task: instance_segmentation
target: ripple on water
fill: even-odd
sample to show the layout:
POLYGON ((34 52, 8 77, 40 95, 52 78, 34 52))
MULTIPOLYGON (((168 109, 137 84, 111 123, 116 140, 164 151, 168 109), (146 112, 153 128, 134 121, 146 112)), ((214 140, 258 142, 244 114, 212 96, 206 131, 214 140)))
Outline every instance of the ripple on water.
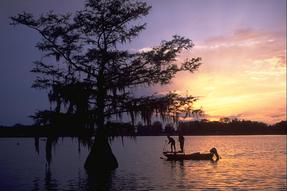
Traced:
POLYGON ((217 148, 222 159, 215 163, 207 161, 191 161, 175 162, 162 160, 160 158, 165 137, 139 137, 134 141, 129 139, 125 139, 124 148, 121 143, 121 139, 116 139, 112 144, 113 150, 119 161, 120 167, 110 176, 103 179, 94 179, 86 174, 83 168, 83 165, 88 152, 87 148, 82 148, 80 153, 78 153, 78 143, 67 138, 57 145, 53 152, 53 158, 50 170, 50 173, 45 166, 45 145, 46 141, 40 141, 40 154, 35 154, 33 139, 0 139, 0 149, 6 155, 0 155, 0 190, 14 190, 18 191, 33 190, 78 190, 82 191, 97 190, 127 191, 136 190, 144 191, 149 190, 179 191, 198 190, 287 190, 286 181, 286 136, 207 136, 199 137, 186 137, 186 152, 201 152, 208 151, 213 147, 217 148), (23 160, 19 164, 19 158, 23 160), (14 143, 20 142, 18 146, 14 143))

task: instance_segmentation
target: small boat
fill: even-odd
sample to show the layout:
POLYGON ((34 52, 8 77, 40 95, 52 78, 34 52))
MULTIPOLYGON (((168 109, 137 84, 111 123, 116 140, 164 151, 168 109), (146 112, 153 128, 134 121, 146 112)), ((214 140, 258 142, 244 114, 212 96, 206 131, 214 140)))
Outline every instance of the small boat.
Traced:
POLYGON ((163 152, 163 154, 167 159, 168 160, 178 161, 179 160, 205 160, 218 161, 220 157, 219 156, 217 152, 216 148, 212 148, 210 151, 210 153, 202 153, 198 152, 189 154, 186 154, 182 152, 163 152))

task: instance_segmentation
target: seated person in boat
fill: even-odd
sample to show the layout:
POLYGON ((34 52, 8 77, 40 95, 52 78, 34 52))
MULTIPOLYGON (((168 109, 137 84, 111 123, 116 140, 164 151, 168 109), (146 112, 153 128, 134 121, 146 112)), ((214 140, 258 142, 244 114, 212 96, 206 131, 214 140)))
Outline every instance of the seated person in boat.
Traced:
POLYGON ((179 135, 178 140, 180 144, 180 150, 181 148, 180 152, 184 152, 184 136, 183 135, 179 135))
POLYGON ((210 153, 216 157, 216 160, 214 161, 217 161, 221 158, 218 153, 216 148, 215 147, 211 149, 210 148, 210 153))
POLYGON ((167 137, 169 141, 169 142, 167 143, 171 145, 171 152, 176 152, 175 141, 173 138, 168 135, 167 137))

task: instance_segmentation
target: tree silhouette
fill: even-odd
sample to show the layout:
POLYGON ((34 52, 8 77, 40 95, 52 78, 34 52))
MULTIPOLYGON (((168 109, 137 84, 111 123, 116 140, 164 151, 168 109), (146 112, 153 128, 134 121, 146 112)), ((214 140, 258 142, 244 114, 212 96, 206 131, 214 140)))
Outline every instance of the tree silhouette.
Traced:
POLYGON ((151 127, 151 131, 152 133, 157 135, 161 134, 163 130, 162 126, 163 126, 161 122, 160 121, 156 121, 152 123, 151 127))
POLYGON ((170 118, 177 119, 181 112, 192 112, 191 103, 197 100, 191 96, 183 97, 174 93, 158 96, 135 97, 134 92, 136 87, 168 84, 178 71, 195 71, 200 65, 200 58, 190 58, 179 64, 176 58, 183 49, 191 49, 193 45, 192 40, 176 35, 169 41, 165 41, 148 51, 142 52, 133 52, 123 49, 124 45, 132 41, 146 27, 146 23, 139 24, 142 17, 147 15, 151 7, 144 2, 125 0, 87 0, 83 9, 73 13, 63 14, 56 14, 51 11, 36 18, 32 15, 25 12, 11 18, 13 25, 22 24, 38 32, 41 36, 41 41, 35 46, 44 53, 44 58, 36 62, 32 72, 38 74, 32 87, 48 90, 48 96, 52 106, 51 110, 41 111, 35 115, 35 119, 40 123, 44 122, 52 127, 75 126, 83 128, 96 128, 95 142, 85 164, 86 169, 94 169, 109 170, 117 167, 117 162, 111 150, 105 128, 106 120, 115 117, 122 117, 123 113, 129 114, 131 121, 135 121, 136 117, 140 117, 149 125, 154 114, 158 113, 163 119, 170 118))
POLYGON ((174 127, 172 123, 169 123, 165 125, 165 131, 164 129, 165 133, 171 133, 175 132, 175 131, 174 127))

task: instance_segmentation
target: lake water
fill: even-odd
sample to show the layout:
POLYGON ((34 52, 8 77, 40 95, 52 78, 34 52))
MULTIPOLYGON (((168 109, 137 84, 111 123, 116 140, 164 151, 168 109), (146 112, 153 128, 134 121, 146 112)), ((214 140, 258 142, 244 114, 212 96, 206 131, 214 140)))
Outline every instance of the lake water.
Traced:
POLYGON ((63 190, 69 191, 76 190, 84 191, 89 190, 104 190, 121 191, 137 190, 141 191, 148 190, 177 191, 184 190, 287 190, 286 181, 286 136, 191 136, 185 138, 185 142, 186 152, 207 152, 211 147, 216 147, 222 159, 217 162, 203 161, 188 161, 178 162, 167 161, 160 158, 164 147, 166 137, 138 137, 134 140, 129 138, 124 138, 123 143, 121 138, 115 139, 112 143, 113 152, 118 159, 120 166, 111 175, 99 178, 97 177, 88 177, 83 167, 86 158, 88 153, 88 147, 79 146, 77 139, 68 138, 60 139, 52 152, 53 156, 50 168, 47 167, 45 156, 45 150, 46 138, 40 138, 40 153, 35 152, 34 143, 34 139, 30 138, 0 138, 0 191, 63 190))

